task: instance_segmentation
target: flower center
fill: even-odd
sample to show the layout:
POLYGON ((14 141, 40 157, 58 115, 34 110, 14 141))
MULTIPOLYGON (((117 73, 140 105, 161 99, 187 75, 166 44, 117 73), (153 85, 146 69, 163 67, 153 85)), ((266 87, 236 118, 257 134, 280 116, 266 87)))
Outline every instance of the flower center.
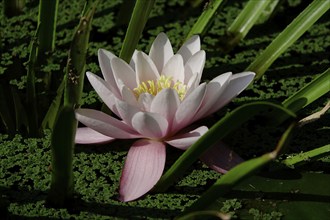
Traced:
POLYGON ((187 86, 182 83, 183 82, 178 81, 174 82, 173 77, 166 76, 162 75, 159 79, 155 81, 153 80, 149 80, 145 82, 140 83, 137 87, 133 89, 134 94, 138 97, 139 97, 139 95, 143 93, 147 93, 151 94, 155 96, 162 90, 167 88, 171 88, 177 91, 179 98, 182 100, 186 94, 187 90, 187 86))

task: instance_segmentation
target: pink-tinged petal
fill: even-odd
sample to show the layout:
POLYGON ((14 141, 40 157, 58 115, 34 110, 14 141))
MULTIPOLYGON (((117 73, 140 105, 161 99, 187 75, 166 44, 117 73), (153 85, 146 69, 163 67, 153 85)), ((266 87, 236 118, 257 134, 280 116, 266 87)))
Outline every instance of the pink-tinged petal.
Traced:
POLYGON ((225 90, 224 90, 219 98, 218 98, 213 107, 207 114, 211 114, 217 111, 229 102, 243 91, 252 81, 255 75, 255 73, 251 72, 244 72, 242 73, 234 74, 230 79, 229 83, 225 90))
POLYGON ((144 93, 140 94, 140 95, 138 99, 138 102, 141 109, 145 111, 150 111, 150 107, 152 102, 154 98, 154 96, 148 93, 144 93))
POLYGON ((206 84, 204 83, 198 86, 189 96, 185 97, 185 98, 179 106, 175 115, 173 128, 175 132, 176 131, 177 131, 191 123, 193 118, 201 105, 202 101, 204 97, 206 88, 206 84))
POLYGON ((129 64, 134 71, 136 71, 136 67, 137 57, 138 50, 135 50, 132 56, 131 60, 129 64))
POLYGON ((200 50, 200 39, 198 35, 193 35, 189 40, 184 43, 177 53, 177 54, 181 54, 183 58, 185 64, 190 58, 190 57, 200 50))
POLYGON ((133 116, 132 121, 132 125, 135 130, 145 137, 152 138, 152 139, 157 138, 161 138, 165 136, 167 134, 168 124, 167 120, 162 116, 158 114, 149 112, 138 112, 133 116))
POLYGON ((226 144, 221 141, 219 141, 208 149, 200 158, 203 162, 211 168, 220 173, 225 173, 232 168, 240 163, 244 161, 240 156, 230 149, 228 148, 226 144))
POLYGON ((198 85, 201 79, 202 74, 205 63, 206 55, 204 50, 200 50, 191 57, 187 62, 184 67, 185 69, 185 77, 184 82, 187 83, 188 83, 193 73, 197 73, 199 77, 198 78, 197 85, 198 85))
POLYGON ((198 73, 194 73, 188 82, 187 87, 188 88, 186 94, 187 97, 190 93, 191 95, 191 92, 195 90, 198 85, 199 80, 199 76, 198 73))
POLYGON ((101 70, 102 73, 105 80, 109 85, 109 88, 110 86, 112 92, 118 97, 119 93, 118 87, 117 87, 116 83, 111 66, 111 60, 116 57, 115 55, 108 51, 103 49, 99 49, 98 52, 98 58, 101 70))
POLYGON ((100 111, 89 109, 78 109, 75 111, 77 120, 84 124, 86 126, 104 135, 115 138, 120 139, 138 138, 142 136, 138 134, 130 127, 130 126, 100 111))
POLYGON ((88 127, 81 127, 77 129, 75 137, 75 143, 78 144, 102 144, 110 142, 116 139, 108 136, 106 136, 88 127))
POLYGON ((125 202, 134 200, 142 196, 152 189, 157 182, 160 178, 163 172, 165 164, 166 156, 166 148, 164 143, 150 140, 146 140, 142 139, 135 142, 128 152, 125 162, 120 181, 120 188, 119 192, 121 201, 125 202))
POLYGON ((161 73, 165 65, 173 55, 173 51, 172 46, 168 38, 165 33, 160 33, 156 38, 153 43, 150 50, 149 55, 155 64, 157 68, 159 73, 161 73))
POLYGON ((184 80, 184 66, 182 56, 179 54, 175 54, 177 55, 172 56, 163 69, 161 76, 162 75, 172 77, 175 83, 176 81, 183 82, 184 80))
POLYGON ((143 82, 147 82, 149 80, 156 80, 159 78, 159 74, 157 69, 155 65, 149 56, 144 53, 140 51, 138 52, 137 53, 137 58, 136 69, 137 83, 139 84, 143 82))
POLYGON ((113 73, 115 77, 118 86, 118 79, 120 79, 126 86, 132 90, 137 87, 136 79, 136 75, 134 71, 126 62, 121 59, 117 58, 113 58, 111 61, 112 69, 113 69, 113 73))
POLYGON ((129 104, 129 103, 119 100, 117 100, 116 103, 117 109, 121 118, 122 118, 125 123, 131 126, 132 126, 132 119, 135 114, 141 110, 135 106, 129 104))
POLYGON ((122 79, 118 79, 117 84, 118 82, 118 85, 121 95, 122 100, 129 103, 130 104, 134 106, 139 106, 138 102, 137 101, 136 97, 132 91, 132 90, 129 89, 121 80, 122 79))
POLYGON ((89 81, 97 93, 103 101, 110 109, 113 112, 118 116, 118 112, 115 105, 117 97, 115 96, 109 87, 109 84, 102 79, 96 75, 89 72, 86 73, 86 74, 89 81))
POLYGON ((170 127, 171 126, 173 118, 180 103, 180 101, 179 97, 177 93, 174 89, 164 89, 158 93, 152 101, 150 111, 161 115, 166 118, 169 123, 170 127))
POLYGON ((206 89, 205 97, 204 98, 201 107, 197 113, 194 118, 194 120, 198 120, 199 119, 207 116, 207 112, 211 110, 221 95, 228 85, 232 75, 231 71, 226 73, 222 74, 215 78, 207 84, 206 89))
POLYGON ((206 126, 202 126, 198 128, 183 134, 179 134, 175 136, 171 137, 171 139, 165 142, 172 146, 182 150, 186 150, 188 148, 193 144, 204 134, 208 131, 208 128, 206 126))

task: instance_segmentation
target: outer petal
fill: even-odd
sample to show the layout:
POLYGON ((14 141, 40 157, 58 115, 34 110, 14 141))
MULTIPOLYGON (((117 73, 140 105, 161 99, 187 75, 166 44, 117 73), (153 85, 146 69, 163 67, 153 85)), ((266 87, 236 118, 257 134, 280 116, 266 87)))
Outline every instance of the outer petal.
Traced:
POLYGON ((137 56, 138 50, 135 50, 132 56, 131 60, 129 64, 136 73, 136 68, 137 56))
POLYGON ((251 72, 242 72, 244 73, 234 74, 231 78, 229 84, 226 88, 225 90, 218 99, 214 105, 214 107, 206 114, 210 114, 215 112, 221 108, 229 102, 239 94, 250 84, 253 79, 255 75, 255 73, 251 72))
POLYGON ((166 34, 162 33, 160 33, 156 38, 153 43, 150 50, 149 55, 155 64, 157 68, 159 73, 161 73, 165 65, 168 61, 173 55, 173 51, 172 46, 166 34))
POLYGON ((157 182, 160 178, 164 169, 166 156, 166 149, 164 143, 150 140, 137 140, 129 150, 125 163, 120 181, 120 200, 125 202, 129 201, 134 200, 142 196, 152 189, 157 182))
POLYGON ((177 54, 171 57, 171 58, 166 64, 161 74, 162 75, 168 76, 173 78, 174 82, 178 81, 183 82, 184 82, 184 68, 182 56, 179 54, 177 54))
POLYGON ((102 144, 110 142, 116 139, 106 136, 90 128, 86 127, 81 127, 77 129, 75 137, 75 143, 78 144, 102 144))
POLYGON ((149 56, 144 53, 140 51, 138 52, 137 53, 137 63, 135 64, 136 68, 137 82, 139 84, 143 82, 147 82, 149 80, 156 80, 159 78, 159 74, 157 69, 155 65, 149 56))
POLYGON ((172 89, 164 89, 158 93, 152 101, 150 111, 156 113, 157 113, 165 117, 171 126, 175 114, 180 103, 180 100, 178 95, 176 91, 172 89))
POLYGON ((87 72, 86 74, 89 81, 97 93, 103 101, 110 109, 113 112, 117 115, 119 115, 117 110, 115 104, 117 97, 114 95, 109 87, 109 84, 99 77, 94 74, 87 72))
POLYGON ((198 87, 188 96, 184 99, 178 108, 177 112, 176 112, 174 120, 173 131, 177 131, 186 126, 190 123, 198 110, 201 104, 205 94, 206 87, 205 82, 198 87))
POLYGON ((177 54, 181 54, 183 58, 185 64, 188 61, 191 56, 200 50, 200 39, 198 35, 193 35, 189 40, 184 43, 177 53, 177 54))
POLYGON ((142 136, 138 134, 132 130, 129 126, 122 122, 100 111, 89 109, 78 109, 74 112, 76 112, 76 117, 78 121, 79 121, 88 127, 104 135, 111 137, 120 139, 137 138, 141 137, 142 136))
POLYGON ((126 86, 132 90, 137 87, 136 78, 136 74, 132 68, 124 61, 121 59, 117 58, 113 58, 111 61, 112 69, 113 69, 113 73, 115 77, 115 79, 118 86, 118 79, 120 79, 126 86))
POLYGON ((116 57, 115 55, 108 51, 103 49, 99 49, 98 52, 98 58, 101 70, 104 78, 107 83, 108 83, 111 90, 118 98, 119 92, 112 70, 111 65, 111 60, 116 57))
POLYGON ((208 131, 208 128, 206 126, 202 126, 198 128, 188 132, 189 133, 180 134, 172 137, 170 140, 166 141, 166 143, 179 149, 185 150, 191 146, 194 143, 204 134, 208 131))
POLYGON ((189 59, 185 65, 185 75, 184 82, 187 84, 194 73, 197 73, 199 77, 198 76, 197 86, 200 82, 203 70, 205 63, 206 55, 204 50, 201 50, 196 53, 189 59))
POLYGON ((230 72, 222 74, 215 78, 207 84, 205 97, 204 98, 201 107, 197 113, 194 118, 194 120, 197 120, 206 116, 208 111, 213 108, 214 105, 222 94, 223 91, 225 90, 229 83, 232 74, 233 73, 230 72))
POLYGON ((152 139, 157 138, 161 138, 165 136, 167 134, 168 124, 167 120, 162 116, 158 114, 149 112, 138 112, 133 116, 132 121, 132 125, 135 130, 145 137, 152 138, 152 139))
POLYGON ((218 172, 223 173, 225 173, 232 168, 240 163, 244 161, 244 160, 233 151, 228 148, 222 141, 219 141, 206 151, 200 158, 203 162, 211 168, 218 172))

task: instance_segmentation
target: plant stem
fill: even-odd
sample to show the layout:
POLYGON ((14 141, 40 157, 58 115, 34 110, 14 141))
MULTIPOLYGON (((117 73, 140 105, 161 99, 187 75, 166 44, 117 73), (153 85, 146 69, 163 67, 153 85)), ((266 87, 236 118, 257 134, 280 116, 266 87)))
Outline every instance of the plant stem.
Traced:
POLYGON ((217 10, 222 2, 222 0, 212 0, 214 1, 209 1, 209 3, 207 3, 206 7, 194 25, 191 29, 186 38, 187 41, 192 35, 198 34, 199 35, 205 33, 207 27, 211 22, 213 17, 214 17, 217 10))
POLYGON ((259 79, 276 59, 303 34, 327 11, 329 10, 330 6, 329 2, 325 0, 314 0, 311 4, 290 23, 272 42, 255 60, 255 61, 246 68, 247 70, 252 71, 256 73, 256 79, 259 79))
POLYGON ((74 109, 79 107, 82 91, 84 79, 84 74, 88 44, 92 20, 98 0, 96 1, 87 1, 79 24, 75 32, 70 48, 65 80, 64 105, 61 109, 56 121, 52 135, 51 149, 52 151, 52 179, 51 188, 47 200, 49 204, 58 207, 62 207, 68 205, 73 198, 74 183, 73 180, 73 169, 72 165, 73 157, 74 142, 77 125, 77 121, 74 114, 74 109))
POLYGON ((134 8, 133 12, 125 37, 122 48, 121 49, 119 57, 129 63, 141 35, 147 21, 152 8, 154 4, 155 0, 137 0, 135 5, 134 8))
POLYGON ((228 51, 230 50, 238 44, 247 34, 256 22, 264 10, 271 2, 271 0, 249 0, 249 1, 244 8, 240 13, 238 16, 229 27, 227 30, 226 37, 226 41, 224 45, 223 44, 223 49, 224 51, 228 51))

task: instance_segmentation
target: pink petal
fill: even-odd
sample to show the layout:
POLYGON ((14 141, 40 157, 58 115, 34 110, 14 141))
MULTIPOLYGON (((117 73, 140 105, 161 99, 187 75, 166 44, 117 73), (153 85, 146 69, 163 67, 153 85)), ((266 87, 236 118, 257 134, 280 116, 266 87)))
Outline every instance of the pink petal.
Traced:
POLYGON ((115 79, 112 71, 111 64, 111 60, 116 57, 115 55, 108 51, 103 49, 99 49, 98 52, 98 58, 100 66, 103 76, 105 80, 109 85, 109 86, 114 94, 118 97, 119 93, 118 87, 117 87, 115 79))
POLYGON ((165 117, 169 123, 171 125, 175 114, 180 103, 180 101, 179 97, 177 93, 174 89, 164 89, 158 93, 152 101, 150 111, 156 113, 157 113, 165 117))
POLYGON ((157 68, 159 73, 161 73, 165 65, 168 61, 173 55, 173 51, 172 46, 168 38, 165 33, 160 33, 156 38, 153 43, 150 50, 149 55, 155 64, 157 68))
POLYGON ((151 138, 151 139, 164 137, 167 133, 168 123, 166 119, 162 116, 158 114, 149 112, 138 112, 133 116, 132 121, 132 125, 136 131, 137 131, 142 135, 145 137, 151 138))
POLYGON ((134 106, 139 106, 139 105, 136 98, 135 94, 120 80, 122 79, 118 79, 117 82, 121 95, 121 99, 126 102, 134 106))
POLYGON ((137 58, 136 69, 137 83, 139 84, 143 82, 147 82, 149 80, 156 80, 159 78, 159 74, 157 69, 155 65, 149 56, 144 53, 140 51, 138 52, 137 53, 137 58))
POLYGON ((108 136, 106 136, 88 127, 81 127, 77 129, 75 137, 75 143, 78 144, 102 144, 110 142, 116 139, 113 138, 108 136))
POLYGON ((233 151, 227 147, 228 146, 221 141, 218 141, 217 143, 212 146, 200 157, 201 161, 202 161, 211 168, 218 172, 223 173, 225 173, 232 168, 240 163, 244 161, 242 158, 233 151))
POLYGON ((223 91, 225 90, 229 83, 231 75, 233 73, 230 72, 222 74, 215 78, 207 84, 206 89, 205 97, 204 98, 201 107, 197 113, 194 118, 194 120, 197 120, 206 116, 207 116, 207 112, 214 107, 214 105, 222 94, 223 91))
POLYGON ((208 131, 208 128, 206 126, 202 126, 198 128, 188 132, 188 133, 181 134, 174 136, 169 140, 166 141, 168 144, 182 150, 186 150, 188 148, 193 144, 204 134, 208 131))
POLYGON ((131 128, 131 127, 121 121, 110 116, 100 111, 89 109, 78 109, 75 111, 77 120, 84 124, 86 126, 104 135, 115 138, 121 139, 138 138, 142 136, 138 134, 131 128))
POLYGON ((103 101, 110 109, 113 113, 114 112, 117 116, 118 114, 115 104, 117 98, 113 93, 109 87, 109 84, 102 79, 96 75, 89 72, 86 73, 86 74, 89 81, 97 93, 103 101))
POLYGON ((200 82, 203 70, 205 63, 206 55, 204 50, 200 50, 191 57, 190 58, 185 65, 185 77, 184 82, 187 84, 192 76, 193 73, 197 73, 199 77, 198 78, 197 84, 196 87, 200 82))
POLYGON ((175 115, 173 128, 174 130, 172 131, 177 131, 186 126, 190 123, 201 105, 203 99, 205 94, 206 87, 205 83, 203 83, 192 92, 189 96, 185 97, 185 98, 179 106, 175 115))
POLYGON ((191 56, 200 50, 200 39, 198 35, 193 35, 189 40, 184 43, 177 53, 177 54, 181 54, 183 58, 185 64, 188 60, 189 60, 191 56))
POLYGON ((252 81, 255 75, 255 73, 251 72, 245 72, 241 73, 232 75, 231 80, 230 78, 229 84, 218 99, 214 105, 214 107, 206 114, 211 114, 215 112, 221 108, 229 102, 243 91, 252 81))
POLYGON ((125 202, 134 200, 142 196, 152 189, 157 182, 160 178, 164 169, 166 156, 166 149, 164 143, 150 140, 143 140, 143 139, 135 142, 129 150, 125 163, 120 181, 120 200, 125 202))
POLYGON ((144 93, 140 94, 140 95, 138 99, 138 102, 141 109, 145 111, 150 111, 150 107, 152 102, 154 98, 154 96, 148 93, 144 93))
POLYGON ((172 56, 163 69, 161 75, 172 77, 175 83, 176 81, 183 82, 184 80, 184 68, 182 56, 179 54, 175 54, 177 55, 172 56))
POLYGON ((136 79, 136 75, 134 71, 126 62, 121 59, 117 58, 113 58, 111 61, 112 69, 113 69, 113 73, 115 77, 117 83, 118 85, 118 79, 120 79, 126 86, 132 90, 137 87, 136 79))

